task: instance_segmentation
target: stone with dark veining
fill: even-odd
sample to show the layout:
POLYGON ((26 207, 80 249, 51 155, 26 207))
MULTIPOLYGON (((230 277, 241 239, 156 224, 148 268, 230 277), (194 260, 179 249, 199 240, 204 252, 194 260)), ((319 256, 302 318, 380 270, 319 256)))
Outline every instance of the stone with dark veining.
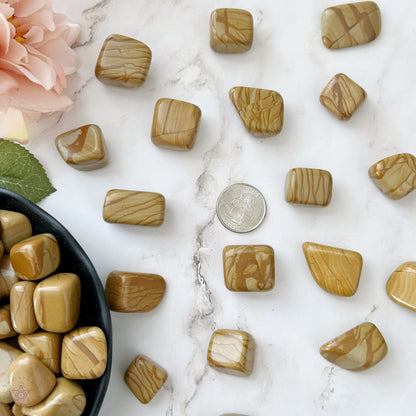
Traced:
POLYGON ((39 327, 36 321, 33 304, 33 294, 36 287, 36 283, 29 281, 21 281, 14 284, 11 290, 10 297, 10 312, 13 329, 20 334, 30 334, 36 331, 39 327))
POLYGON ((388 280, 386 287, 386 291, 388 295, 394 302, 411 310, 416 312, 416 262, 406 262, 398 267, 392 274, 388 280))
POLYGON ((4 246, 5 252, 9 252, 12 246, 18 242, 27 238, 32 235, 32 229, 31 224, 28 218, 23 214, 17 212, 6 210, 0 210, 0 238, 4 246))
POLYGON ((0 261, 0 299, 9 297, 11 289, 14 284, 19 281, 19 278, 17 277, 10 260, 10 256, 8 254, 4 254, 0 261))

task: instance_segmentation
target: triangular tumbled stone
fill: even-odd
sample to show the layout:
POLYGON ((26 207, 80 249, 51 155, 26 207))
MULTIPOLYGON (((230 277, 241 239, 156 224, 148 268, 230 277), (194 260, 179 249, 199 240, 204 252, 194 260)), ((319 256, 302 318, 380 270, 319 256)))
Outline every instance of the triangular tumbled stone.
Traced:
POLYGON ((331 247, 309 242, 303 243, 303 250, 310 270, 315 280, 321 288, 330 293, 342 296, 350 296, 354 295, 358 287, 362 266, 362 257, 359 253, 354 251, 331 247))
POLYGON ((411 310, 416 312, 416 262, 407 262, 398 267, 392 274, 387 282, 386 289, 388 295, 394 302, 411 310))

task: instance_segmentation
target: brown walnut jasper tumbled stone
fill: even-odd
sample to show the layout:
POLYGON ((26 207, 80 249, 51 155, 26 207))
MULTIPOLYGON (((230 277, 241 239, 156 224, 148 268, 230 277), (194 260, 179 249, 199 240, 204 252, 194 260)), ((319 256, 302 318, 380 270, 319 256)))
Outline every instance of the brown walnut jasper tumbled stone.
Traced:
POLYGON ((0 341, 0 403, 12 403, 13 399, 10 392, 9 381, 9 370, 10 364, 23 352, 18 349, 13 347, 6 342, 0 341))
POLYGON ((30 222, 28 218, 23 214, 17 212, 5 210, 0 210, 0 238, 4 246, 5 252, 9 252, 12 246, 16 243, 32 236, 32 227, 30 222))
POLYGON ((416 262, 406 262, 398 267, 392 274, 388 280, 386 287, 386 291, 388 295, 394 302, 411 310, 416 312, 416 262))
POLYGON ((10 312, 13 329, 20 334, 29 334, 35 332, 39 327, 36 321, 33 303, 33 294, 36 287, 36 283, 31 281, 21 281, 14 284, 11 290, 10 297, 10 312))

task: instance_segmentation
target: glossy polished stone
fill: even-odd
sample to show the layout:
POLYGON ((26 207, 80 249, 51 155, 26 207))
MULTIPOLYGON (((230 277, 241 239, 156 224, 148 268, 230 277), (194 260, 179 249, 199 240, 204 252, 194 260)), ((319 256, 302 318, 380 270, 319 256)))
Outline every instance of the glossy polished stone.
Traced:
POLYGON ((322 41, 327 48, 334 49, 339 49, 364 44, 376 39, 380 32, 381 28, 381 18, 379 8, 375 2, 368 1, 345 4, 330 7, 324 10, 321 20, 322 32, 322 41))
POLYGON ((56 374, 60 372, 61 347, 62 339, 62 334, 40 331, 32 334, 23 335, 19 335, 18 340, 19 345, 22 350, 37 357, 52 371, 56 374))
POLYGON ((274 287, 275 277, 274 252, 272 247, 265 245, 235 245, 225 247, 223 251, 223 261, 224 279, 226 287, 230 290, 235 291, 266 291, 270 290, 274 287))
POLYGON ((287 202, 297 204, 319 206, 327 206, 330 202, 332 194, 332 176, 328 171, 319 169, 305 168, 294 168, 289 171, 286 177, 285 188, 285 198, 287 202))
POLYGON ((18 242, 27 238, 32 235, 32 229, 31 224, 28 218, 24 215, 20 213, 12 211, 4 210, 0 210, 0 238, 3 243, 5 252, 9 252, 12 246, 18 242))
POLYGON ((80 416, 83 412, 86 405, 86 396, 84 391, 80 384, 72 380, 69 380, 63 377, 58 377, 56 381, 56 385, 52 392, 41 402, 35 406, 29 407, 22 407, 22 413, 26 416, 80 416))
POLYGON ((96 63, 95 72, 97 79, 106 84, 122 87, 131 88, 139 86, 146 80, 151 61, 152 55, 151 51, 147 45, 135 39, 116 34, 112 34, 105 40, 96 63))
POLYGON ((8 404, 0 403, 0 416, 12 416, 13 414, 11 410, 11 406, 8 404))
POLYGON ((366 91, 347 76, 345 74, 339 73, 334 76, 324 88, 320 95, 320 102, 333 114, 340 120, 349 120, 354 113, 363 102, 366 97, 366 91))
POLYGON ((97 125, 89 124, 64 133, 56 137, 55 142, 58 151, 65 162, 74 168, 85 171, 97 169, 103 167, 108 163, 108 159, 104 143, 101 129, 97 125))
POLYGON ((19 278, 17 277, 10 260, 10 256, 8 254, 4 254, 0 261, 0 299, 3 298, 9 297, 11 288, 15 283, 19 281, 19 278))
POLYGON ((12 412, 14 416, 24 416, 21 409, 22 409, 22 407, 17 405, 15 402, 12 407, 12 412))
POLYGON ((253 337, 247 332, 236 330, 221 329, 216 331, 212 334, 208 349, 207 359, 209 365, 217 370, 228 374, 240 376, 247 376, 251 374, 254 366, 255 346, 253 337))
POLYGON ((201 111, 199 107, 193 104, 173 99, 162 98, 157 101, 155 106, 153 118, 152 130, 151 135, 152 141, 156 146, 172 150, 185 151, 191 150, 194 146, 199 122, 201 115, 201 111))
POLYGON ((13 399, 18 406, 34 406, 46 398, 56 385, 56 376, 36 357, 27 353, 23 353, 16 358, 10 365, 9 374, 10 391, 13 399))
POLYGON ((114 189, 107 192, 104 203, 103 212, 103 217, 106 222, 147 226, 159 226, 164 222, 165 208, 165 198, 160 193, 146 192, 114 189))
POLYGON ((329 361, 345 369, 353 371, 362 371, 375 365, 384 358, 387 352, 387 346, 383 337, 376 326, 368 321, 355 327, 323 345, 320 349, 320 354, 329 361))
POLYGON ((243 87, 234 87, 229 90, 229 95, 246 129, 255 136, 260 137, 267 137, 277 135, 282 130, 283 124, 283 119, 284 105, 282 96, 277 92, 272 90, 243 87))
POLYGON ((17 335, 17 334, 13 328, 11 321, 10 310, 10 305, 3 305, 0 309, 0 339, 3 339, 11 337, 17 335))
POLYGON ((416 189, 416 158, 412 154, 406 153, 400 153, 380 160, 369 168, 369 175, 377 187, 387 196, 393 199, 400 199, 407 195, 411 192, 416 189))
POLYGON ((43 233, 31 237, 15 244, 10 251, 10 257, 12 265, 18 277, 25 280, 38 280, 49 275, 55 271, 59 265, 61 260, 59 246, 55 237, 49 233, 43 233))
POLYGON ((9 371, 10 365, 22 352, 6 343, 0 341, 0 403, 12 403, 13 399, 10 392, 9 381, 9 371))
POLYGON ((146 404, 150 402, 166 381, 168 376, 167 372, 157 364, 148 358, 142 355, 139 355, 132 361, 125 374, 124 378, 125 382, 132 392, 141 403, 146 404))
POLYGON ((105 287, 105 293, 108 305, 111 310, 119 312, 147 312, 154 309, 161 301, 165 293, 166 287, 165 281, 161 276, 153 274, 135 273, 120 271, 113 271, 108 275, 105 287))
POLYGON ((58 273, 43 280, 38 284, 34 292, 33 299, 35 316, 38 323, 41 328, 46 331, 60 333, 64 333, 69 331, 74 328, 78 320, 80 312, 81 288, 80 278, 76 274, 70 273, 58 273))
POLYGON ((107 364, 107 344, 104 332, 98 327, 81 327, 73 330, 65 335, 62 343, 61 366, 61 371, 63 376, 70 379, 95 379, 99 377, 105 372, 107 364))
POLYGON ((309 242, 303 243, 303 250, 310 270, 315 280, 320 287, 329 293, 341 296, 351 296, 355 294, 359 284, 362 267, 362 256, 357 252, 318 244, 309 242))
POLYGON ((35 317, 33 303, 33 295, 36 285, 33 281, 21 281, 14 284, 11 290, 10 297, 10 312, 13 329, 20 334, 30 334, 34 332, 39 328, 35 317))
POLYGON ((388 280, 386 287, 386 292, 391 299, 398 304, 416 312, 416 262, 406 262, 398 267, 392 274, 388 280))

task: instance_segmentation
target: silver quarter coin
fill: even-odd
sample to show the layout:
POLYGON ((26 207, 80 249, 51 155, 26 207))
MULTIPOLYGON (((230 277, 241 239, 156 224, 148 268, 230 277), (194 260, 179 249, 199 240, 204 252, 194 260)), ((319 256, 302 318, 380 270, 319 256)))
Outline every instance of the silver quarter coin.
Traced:
POLYGON ((260 191, 253 186, 243 183, 237 183, 226 188, 220 195, 217 201, 216 211, 219 219, 223 226, 234 232, 243 233, 251 231, 257 228, 262 222, 266 214, 266 203, 264 198, 260 191))

